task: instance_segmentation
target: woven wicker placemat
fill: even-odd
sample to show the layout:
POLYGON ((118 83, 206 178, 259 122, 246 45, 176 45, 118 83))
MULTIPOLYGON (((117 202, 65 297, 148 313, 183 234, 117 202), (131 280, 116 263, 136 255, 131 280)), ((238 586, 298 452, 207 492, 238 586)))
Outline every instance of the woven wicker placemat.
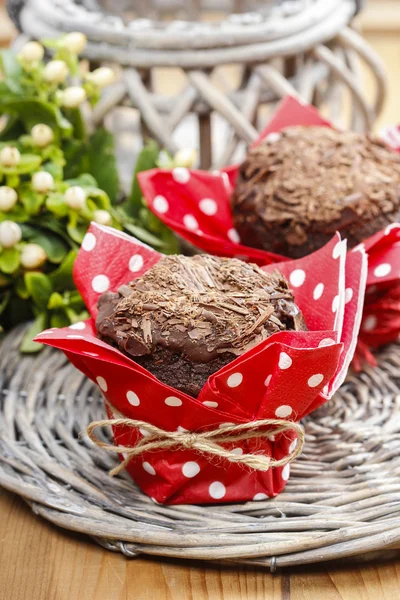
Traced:
POLYGON ((79 436, 89 422, 104 417, 103 404, 97 388, 69 363, 61 352, 46 348, 37 356, 21 357, 17 350, 23 331, 21 327, 7 336, 0 348, 0 485, 22 496, 35 513, 61 527, 89 535, 106 548, 132 557, 141 554, 265 566, 272 570, 281 567, 354 557, 361 558, 400 547, 400 345, 391 345, 379 355, 379 367, 349 378, 335 398, 305 421, 306 441, 304 454, 292 465, 290 482, 278 498, 243 504, 208 506, 161 506, 144 496, 127 475, 110 478, 108 471, 117 460, 95 447, 86 436, 79 436))

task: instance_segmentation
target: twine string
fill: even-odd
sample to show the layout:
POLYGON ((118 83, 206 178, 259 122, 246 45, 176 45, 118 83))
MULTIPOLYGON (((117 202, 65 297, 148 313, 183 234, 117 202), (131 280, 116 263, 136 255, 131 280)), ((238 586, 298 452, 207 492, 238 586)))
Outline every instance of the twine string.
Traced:
POLYGON ((177 448, 194 450, 203 455, 208 455, 226 459, 232 462, 244 465, 256 471, 266 471, 272 467, 281 467, 288 464, 301 454, 304 443, 304 431, 298 423, 281 419, 264 419, 238 424, 223 423, 217 429, 200 432, 189 432, 167 431, 145 421, 122 417, 91 422, 87 428, 87 435, 97 446, 108 452, 121 454, 125 456, 124 460, 109 472, 112 477, 123 471, 132 459, 144 453, 177 448), (298 442, 293 452, 279 460, 260 454, 245 453, 237 454, 221 445, 227 443, 260 438, 271 440, 274 436, 289 430, 297 432, 298 442), (108 443, 101 440, 95 435, 94 430, 108 426, 122 426, 136 430, 144 431, 149 435, 144 437, 133 447, 108 443))

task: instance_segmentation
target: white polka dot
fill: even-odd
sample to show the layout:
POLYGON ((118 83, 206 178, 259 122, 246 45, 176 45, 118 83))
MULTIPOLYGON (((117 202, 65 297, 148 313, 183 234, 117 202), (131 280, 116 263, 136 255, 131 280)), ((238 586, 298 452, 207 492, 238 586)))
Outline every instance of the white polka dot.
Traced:
POLYGON ((302 286, 306 278, 306 274, 304 270, 300 269, 296 269, 290 274, 289 278, 291 285, 295 287, 298 287, 302 286))
POLYGON ((100 275, 95 276, 92 281, 92 289, 97 293, 102 293, 108 290, 110 283, 108 277, 105 275, 100 274, 100 275))
POLYGON ((139 428, 139 431, 143 437, 151 437, 152 434, 147 430, 143 428, 139 428))
POLYGON ((292 364, 292 360, 288 354, 284 352, 281 352, 279 358, 279 368, 284 370, 290 368, 292 364))
POLYGON ((353 296, 353 289, 351 288, 346 288, 345 293, 345 302, 346 304, 350 302, 352 300, 353 296))
POLYGON ((177 431, 181 433, 188 432, 189 430, 182 427, 183 426, 178 426, 177 429, 177 431))
POLYGON ((282 470, 281 476, 284 481, 286 481, 289 479, 290 473, 290 464, 288 464, 284 466, 282 470))
POLYGON ((198 463, 193 461, 187 461, 182 467, 182 472, 184 476, 188 478, 192 478, 196 476, 200 471, 200 467, 198 463))
POLYGON ((272 378, 272 374, 271 374, 269 375, 268 375, 264 382, 264 384, 267 388, 268 387, 270 383, 272 378))
POLYGON ((391 265, 388 263, 383 263, 374 269, 374 275, 377 277, 384 277, 390 273, 392 269, 391 265))
POLYGON ((364 243, 361 243, 355 247, 352 251, 355 252, 365 251, 365 247, 364 243))
POLYGON ((214 481, 209 487, 209 492, 210 496, 214 499, 220 499, 224 497, 226 493, 226 489, 222 482, 216 481, 214 481))
POLYGON ((129 403, 133 406, 137 406, 140 404, 140 400, 136 393, 132 391, 128 391, 126 394, 126 397, 129 403))
POLYGON ((296 437, 291 443, 289 447, 289 454, 292 454, 295 450, 297 446, 298 442, 298 439, 296 437))
POLYGON ((324 284, 322 283, 318 283, 314 289, 313 294, 314 301, 315 300, 319 300, 321 297, 323 293, 324 289, 324 284))
POLYGON ((365 318, 362 325, 362 329, 365 331, 371 331, 375 329, 377 325, 378 321, 377 317, 374 315, 369 315, 369 316, 365 318))
MULTIPOLYGON (((243 449, 239 447, 229 450, 229 451, 235 455, 240 456, 238 455, 243 455, 243 449)), ((230 458, 227 460, 232 461, 232 459, 230 458)))
POLYGON ((277 132, 272 132, 266 136, 265 141, 269 143, 274 143, 280 140, 281 138, 281 134, 277 132))
POLYGON ((182 400, 176 397, 172 396, 165 398, 165 404, 171 407, 178 407, 182 405, 182 400))
POLYGON ((216 408, 218 407, 218 403, 213 401, 205 401, 204 400, 203 405, 212 408, 216 408))
POLYGON ((88 232, 84 237, 81 245, 82 249, 88 252, 92 251, 95 248, 96 244, 96 238, 94 234, 90 232, 88 232))
POLYGON ((211 216, 216 214, 218 207, 216 201, 210 198, 205 198, 200 201, 199 206, 200 210, 205 214, 208 216, 211 216))
POLYGON ((318 347, 324 347, 336 344, 335 340, 334 340, 331 338, 325 338, 319 342, 318 347))
POLYGON ((323 381, 324 377, 324 375, 322 374, 315 374, 308 379, 308 386, 312 388, 317 387, 323 381))
POLYGON ((143 462, 142 465, 144 470, 151 475, 156 475, 156 472, 153 466, 148 462, 143 462))
POLYGON ((165 197, 161 195, 158 195, 154 198, 153 203, 153 207, 155 211, 161 214, 163 214, 167 212, 169 208, 169 204, 165 197))
POLYGON ((240 237, 236 229, 232 228, 228 230, 227 235, 230 241, 234 243, 240 243, 240 237))
POLYGON ((259 501, 263 500, 268 499, 268 496, 264 493, 259 492, 258 494, 257 492, 253 498, 253 501, 259 501))
POLYGON ((190 173, 188 169, 183 167, 177 167, 172 170, 172 176, 175 181, 182 184, 187 183, 190 179, 190 173))
POLYGON ((69 339, 77 339, 84 340, 85 338, 84 336, 80 335, 68 334, 66 337, 69 339))
POLYGON ((135 254, 130 258, 129 263, 129 270, 132 272, 136 272, 140 271, 143 267, 144 263, 143 257, 139 254, 135 254))
POLYGON ((338 259, 342 252, 345 252, 346 248, 346 241, 344 240, 340 240, 342 241, 337 242, 333 250, 332 255, 334 259, 338 259))
POLYGON ((69 329, 77 330, 81 330, 85 329, 85 323, 82 321, 73 324, 69 326, 69 329))
POLYGON ((336 313, 338 309, 339 305, 339 295, 338 295, 334 297, 332 304, 332 312, 336 313))
POLYGON ((229 387, 233 388, 237 387, 241 384, 243 380, 243 375, 239 372, 237 372, 232 374, 228 377, 227 384, 229 387))
POLYGON ((95 377, 97 382, 102 391, 106 392, 108 389, 108 385, 106 381, 102 376, 95 377))
POLYGON ((198 229, 199 225, 196 219, 193 215, 189 214, 188 214, 183 217, 183 223, 187 230, 194 231, 198 229))
POLYGON ((288 405, 280 405, 275 411, 275 416, 279 418, 285 418, 291 415, 293 411, 292 407, 288 405))

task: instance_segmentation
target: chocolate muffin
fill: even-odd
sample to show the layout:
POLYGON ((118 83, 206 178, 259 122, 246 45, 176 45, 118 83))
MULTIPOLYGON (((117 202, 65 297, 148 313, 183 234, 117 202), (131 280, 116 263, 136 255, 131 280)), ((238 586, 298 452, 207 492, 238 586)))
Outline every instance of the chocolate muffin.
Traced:
POLYGON ((301 312, 295 303, 287 281, 278 271, 268 274, 262 271, 258 266, 235 259, 219 258, 207 255, 188 257, 175 255, 164 257, 141 277, 119 289, 117 293, 106 292, 99 299, 96 326, 100 338, 116 347, 154 375, 161 381, 192 396, 196 397, 210 375, 274 333, 284 330, 306 330, 301 312))
POLYGON ((323 127, 290 127, 250 150, 246 159, 241 166, 232 200, 233 219, 243 244, 295 258, 301 257, 318 249, 327 243, 338 230, 348 241, 349 247, 353 247, 389 224, 400 219, 400 156, 376 139, 352 132, 341 132, 323 127))

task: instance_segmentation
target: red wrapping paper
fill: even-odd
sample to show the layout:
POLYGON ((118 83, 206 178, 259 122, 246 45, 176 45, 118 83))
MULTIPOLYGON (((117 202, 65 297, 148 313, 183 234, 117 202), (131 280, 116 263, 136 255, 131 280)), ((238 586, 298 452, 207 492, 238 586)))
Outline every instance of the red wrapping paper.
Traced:
MULTIPOLYGON (((117 290, 119 286, 140 276, 160 259, 161 255, 127 235, 107 227, 92 224, 84 240, 74 267, 75 282, 93 318, 62 329, 50 329, 37 336, 36 340, 63 350, 75 366, 98 384, 109 405, 128 418, 143 420, 168 431, 215 429, 222 423, 242 423, 258 419, 279 418, 297 421, 329 399, 342 382, 353 353, 360 323, 367 268, 365 250, 346 254, 346 243, 337 235, 326 247, 303 259, 279 264, 280 269, 290 280, 296 301, 304 313, 309 328, 308 332, 281 332, 272 336, 212 375, 205 384, 198 398, 193 398, 157 380, 154 376, 118 350, 97 339, 94 324, 99 295, 108 289, 117 290)), ((158 502, 175 503, 209 503, 257 500, 278 494, 284 487, 289 476, 289 465, 262 472, 248 469, 224 459, 217 461, 188 449, 152 452, 132 459, 126 468, 143 491, 158 502)), ((276 436, 275 441, 252 439, 225 446, 238 453, 257 452, 279 459, 293 452, 297 434, 290 431, 276 436)), ((114 427, 114 443, 133 447, 142 434, 126 427, 114 427)))
MULTIPOLYGON (((156 169, 141 173, 138 176, 143 193, 150 208, 160 219, 189 242, 206 251, 221 256, 237 257, 264 265, 284 261, 285 257, 241 245, 239 236, 233 225, 230 202, 239 168, 234 165, 220 171, 210 172, 177 168, 172 170, 156 169)), ((380 232, 363 243, 369 257, 368 285, 363 323, 355 365, 360 367, 363 357, 373 363, 374 359, 369 349, 396 340, 400 333, 400 261, 399 224, 394 224, 391 229, 380 232), (390 265, 390 273, 386 273, 387 268, 379 265, 390 265), (376 317, 376 324, 371 316, 376 317)), ((293 97, 286 97, 282 102, 266 127, 255 142, 256 145, 269 136, 275 136, 286 127, 299 125, 333 127, 318 112, 314 107, 301 104, 293 97)), ((400 149, 400 137, 399 128, 389 128, 382 137, 396 149, 400 149)))

